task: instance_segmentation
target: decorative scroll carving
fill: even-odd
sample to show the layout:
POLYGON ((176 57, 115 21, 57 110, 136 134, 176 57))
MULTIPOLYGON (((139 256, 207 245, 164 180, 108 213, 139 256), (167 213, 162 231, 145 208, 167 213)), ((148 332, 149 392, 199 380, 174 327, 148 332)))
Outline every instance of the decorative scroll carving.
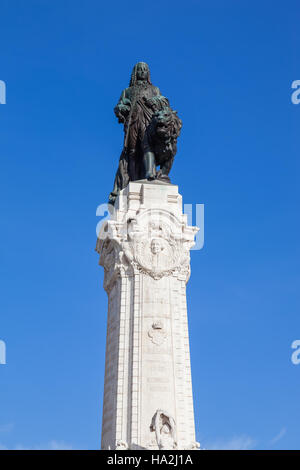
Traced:
POLYGON ((108 238, 103 241, 100 254, 100 259, 99 264, 104 267, 104 289, 109 292, 116 279, 124 268, 122 258, 123 254, 121 250, 119 245, 112 240, 108 238))

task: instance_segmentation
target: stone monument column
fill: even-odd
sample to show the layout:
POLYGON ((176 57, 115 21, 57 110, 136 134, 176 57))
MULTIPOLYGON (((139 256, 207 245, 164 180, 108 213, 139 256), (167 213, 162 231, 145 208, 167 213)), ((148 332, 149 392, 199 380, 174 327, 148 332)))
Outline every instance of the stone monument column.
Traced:
POLYGON ((102 449, 196 449, 193 403, 186 298, 186 284, 190 275, 190 250, 194 243, 194 237, 198 229, 187 225, 187 217, 182 211, 182 199, 177 186, 157 180, 130 181, 120 192, 115 204, 115 209, 110 219, 104 223, 95 248, 100 256, 99 264, 104 267, 104 287, 108 296, 108 309, 102 435, 102 449))

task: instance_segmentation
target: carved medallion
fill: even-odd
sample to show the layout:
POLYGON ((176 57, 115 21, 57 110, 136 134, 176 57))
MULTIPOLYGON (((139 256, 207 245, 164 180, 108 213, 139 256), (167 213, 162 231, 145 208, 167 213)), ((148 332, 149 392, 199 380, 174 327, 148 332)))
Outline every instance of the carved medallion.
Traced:
POLYGON ((160 221, 150 221, 147 226, 140 226, 135 219, 129 234, 129 241, 125 242, 123 246, 123 250, 128 262, 132 264, 141 272, 149 275, 155 279, 159 279, 165 276, 171 275, 175 272, 188 276, 189 272, 189 250, 184 247, 183 240, 173 235, 171 228, 167 224, 160 221))

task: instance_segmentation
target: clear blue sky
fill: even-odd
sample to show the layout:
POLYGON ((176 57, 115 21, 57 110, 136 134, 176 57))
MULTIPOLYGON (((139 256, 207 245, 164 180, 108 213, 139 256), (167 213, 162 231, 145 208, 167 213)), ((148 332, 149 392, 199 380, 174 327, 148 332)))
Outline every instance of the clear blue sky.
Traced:
POLYGON ((105 2, 93 0, 7 0, 1 2, 1 78, 7 85, 7 105, 0 105, 1 207, 0 270, 1 274, 0 337, 7 345, 7 365, 0 365, 0 448, 53 448, 96 449, 100 446, 107 298, 102 286, 103 276, 95 249, 96 206, 108 200, 124 136, 112 111, 123 88, 127 86, 133 64, 141 60, 149 62, 153 82, 166 95, 184 122, 171 178, 179 187, 185 203, 205 203, 205 247, 192 253, 192 276, 187 289, 197 438, 205 448, 300 448, 299 425, 300 366, 291 364, 291 341, 300 338, 299 203, 299 139, 300 105, 291 104, 291 82, 299 78, 299 1, 157 1, 105 2))

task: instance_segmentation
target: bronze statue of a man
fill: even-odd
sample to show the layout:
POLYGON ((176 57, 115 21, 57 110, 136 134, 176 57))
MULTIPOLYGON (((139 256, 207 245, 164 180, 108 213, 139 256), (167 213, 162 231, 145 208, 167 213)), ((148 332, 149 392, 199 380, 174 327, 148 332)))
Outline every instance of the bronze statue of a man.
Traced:
POLYGON ((161 95, 160 90, 151 83, 149 67, 145 62, 139 62, 134 66, 131 76, 129 87, 123 90, 119 101, 114 110, 119 122, 124 124, 124 146, 120 159, 113 190, 108 201, 113 205, 120 190, 127 186, 129 181, 145 179, 152 180, 156 178, 169 182, 169 174, 177 148, 177 139, 182 125, 176 111, 171 110, 168 99, 161 95), (161 169, 157 172, 156 168, 159 164, 161 169))

